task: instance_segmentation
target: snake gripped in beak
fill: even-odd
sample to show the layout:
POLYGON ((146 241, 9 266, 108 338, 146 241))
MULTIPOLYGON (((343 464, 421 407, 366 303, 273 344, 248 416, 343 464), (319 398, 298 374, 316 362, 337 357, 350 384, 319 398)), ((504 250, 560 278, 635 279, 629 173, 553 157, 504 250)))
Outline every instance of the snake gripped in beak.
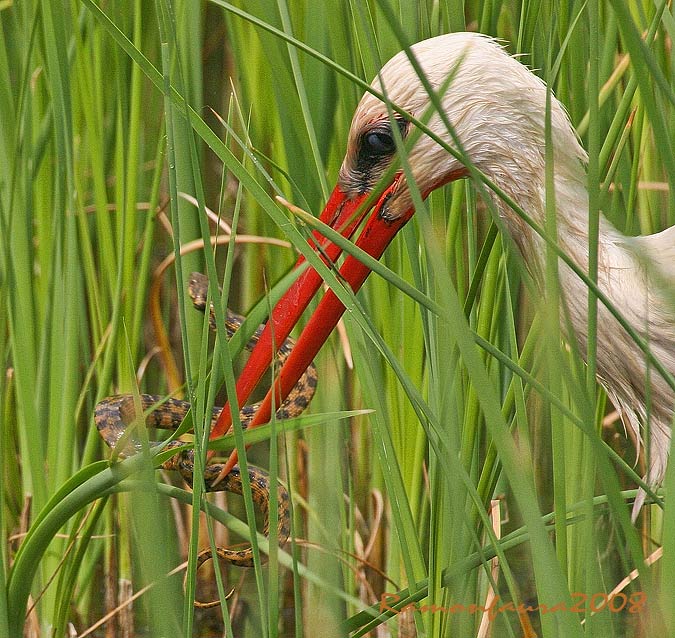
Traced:
MULTIPOLYGON (((284 342, 317 292, 323 281, 320 275, 312 268, 308 268, 292 285, 275 306, 260 338, 236 383, 237 404, 243 406, 271 363, 277 345, 284 342)), ((279 406, 290 392, 337 324, 346 308, 330 289, 325 294, 301 334, 248 427, 253 428, 270 421, 272 405, 279 406)), ((381 214, 392 191, 399 181, 395 179, 374 205, 372 213, 358 239, 356 245, 377 260, 397 233, 412 216, 413 210, 393 220, 387 218, 381 214)), ((360 205, 367 199, 367 194, 349 198, 338 185, 333 191, 320 217, 322 221, 349 239, 369 210, 360 205)), ((349 284, 353 291, 357 292, 371 271, 366 266, 349 254, 340 270, 340 279, 349 284)), ((319 231, 314 231, 310 244, 327 265, 335 264, 342 251, 339 247, 322 236, 319 231)), ((225 435, 233 422, 229 401, 223 409, 216 424, 211 432, 210 439, 225 435)), ((220 481, 237 462, 237 453, 234 449, 214 484, 220 481)), ((306 261, 301 255, 295 267, 306 261)))

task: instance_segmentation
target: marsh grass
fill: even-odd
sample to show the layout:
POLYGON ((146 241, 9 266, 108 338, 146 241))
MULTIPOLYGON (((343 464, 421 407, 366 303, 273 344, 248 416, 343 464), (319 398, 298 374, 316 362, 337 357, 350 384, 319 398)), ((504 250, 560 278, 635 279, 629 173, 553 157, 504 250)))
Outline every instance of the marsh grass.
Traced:
MULTIPOLYGON (((167 456, 156 450, 112 464, 92 422, 94 404, 114 392, 182 393, 192 397, 197 469, 205 461, 206 415, 232 391, 246 337, 210 337, 204 318, 191 308, 184 284, 191 270, 207 272, 221 326, 223 304, 249 311, 249 335, 293 277, 288 274, 299 250, 318 268, 304 241, 316 222, 277 204, 275 194, 316 215, 336 178, 353 109, 367 82, 390 56, 415 40, 467 27, 501 38, 546 80, 568 110, 589 154, 589 206, 592 221, 600 211, 627 234, 650 233, 675 224, 675 94, 672 41, 675 23, 668 4, 618 0, 578 2, 358 2, 119 0, 115 3, 30 1, 0 3, 0 350, 6 363, 0 379, 0 526, 6 542, 0 555, 0 636, 128 635, 327 636, 335 635, 468 636, 482 635, 480 607, 493 587, 502 602, 572 606, 579 594, 608 594, 636 568, 640 576, 622 589, 628 603, 622 613, 558 611, 524 615, 506 611, 488 619, 493 636, 644 636, 674 632, 673 507, 654 504, 636 529, 629 521, 629 502, 642 470, 594 380, 595 338, 589 338, 588 367, 560 336, 555 246, 548 253, 545 296, 536 293, 522 260, 499 230, 479 176, 416 199, 417 213, 386 253, 361 293, 354 298, 324 266, 322 275, 347 306, 342 342, 333 336, 318 358, 320 385, 308 416, 243 435, 239 428, 223 445, 286 481, 293 499, 293 541, 282 549, 253 533, 257 565, 244 573, 232 567, 216 578, 195 573, 197 548, 252 537, 245 521, 256 519, 249 485, 239 501, 208 500, 206 518, 189 505, 202 501, 203 484, 187 493, 177 480, 151 470, 167 456), (223 598, 222 611, 193 613, 192 601, 213 595, 223 598), (465 609, 454 613, 399 609, 409 602, 465 609), (229 239, 206 217, 207 206, 233 226, 229 239), (283 237, 294 249, 265 243, 268 237, 283 237), (200 239, 202 248, 181 254, 180 247, 200 239), (152 322, 164 325, 169 341, 156 335, 152 322), (395 612, 379 609, 383 592, 395 612), (172 253, 173 266, 156 269, 172 253), (245 454, 246 441, 260 442, 245 454), (237 597, 223 600, 232 585, 237 597), (663 557, 648 559, 662 545, 663 557)), ((555 216, 549 213, 545 232, 554 237, 555 216)), ((664 487, 675 490, 672 467, 664 487)))

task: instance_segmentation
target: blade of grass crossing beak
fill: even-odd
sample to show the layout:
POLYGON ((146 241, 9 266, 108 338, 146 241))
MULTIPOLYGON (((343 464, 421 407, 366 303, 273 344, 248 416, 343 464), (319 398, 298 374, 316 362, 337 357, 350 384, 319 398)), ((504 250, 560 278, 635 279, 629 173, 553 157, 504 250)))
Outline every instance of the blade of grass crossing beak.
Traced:
MULTIPOLYGON (((316 271, 310 268, 297 279, 276 305, 236 384, 237 406, 244 405, 253 390, 270 365, 278 346, 284 342, 322 283, 322 279, 316 271)), ((350 237, 367 211, 359 211, 360 204, 366 199, 365 195, 349 198, 338 186, 334 190, 320 217, 323 222, 340 231, 343 236, 350 237)), ((328 241, 317 231, 313 231, 314 241, 309 241, 313 248, 320 254, 327 265, 335 262, 341 253, 341 248, 328 241)), ((232 423, 231 402, 227 402, 210 434, 210 440, 223 435, 229 430, 232 423)), ((295 266, 302 264, 306 260, 301 256, 295 266)))
MULTIPOLYGON (((299 337, 291 353, 281 369, 272 387, 264 399, 247 428, 251 429, 270 421, 272 405, 278 406, 283 402, 316 355, 338 322, 346 308, 331 289, 325 295, 299 337)), ((388 188, 375 206, 374 211, 355 245, 378 260, 394 237, 414 213, 413 209, 393 220, 384 219, 380 214, 382 208, 392 191, 388 188)), ((348 284, 356 294, 370 273, 370 269, 350 254, 346 259, 340 271, 340 278, 348 284)), ((221 480, 237 462, 237 450, 234 450, 214 484, 221 480)))

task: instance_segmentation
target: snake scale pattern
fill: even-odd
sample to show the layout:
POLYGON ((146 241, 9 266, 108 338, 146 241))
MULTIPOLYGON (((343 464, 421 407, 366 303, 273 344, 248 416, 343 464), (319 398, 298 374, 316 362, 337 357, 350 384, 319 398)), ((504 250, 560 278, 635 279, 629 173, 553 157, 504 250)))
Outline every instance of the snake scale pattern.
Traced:
MULTIPOLYGON (((112 450, 121 444, 120 456, 127 457, 140 451, 140 441, 133 439, 126 430, 136 421, 135 398, 131 393, 104 398, 95 408, 95 421, 99 434, 112 450)), ((162 430, 176 430, 181 424, 191 407, 190 402, 142 393, 139 398, 147 427, 162 430)), ((296 417, 307 407, 313 396, 317 382, 316 367, 312 364, 305 372, 293 390, 276 412, 276 419, 281 420, 296 417)), ((269 512, 271 491, 270 478, 266 471, 248 464, 248 473, 254 502, 264 515, 263 533, 267 536, 269 532, 269 512)), ((225 491, 242 495, 242 479, 239 465, 235 465, 232 471, 217 485, 212 484, 224 465, 212 462, 205 468, 204 479, 206 491, 225 491)), ((290 502, 288 491, 278 482, 277 487, 278 521, 278 539, 280 546, 285 543, 290 533, 290 502)), ((187 450, 175 455, 161 465, 162 469, 178 471, 186 482, 191 486, 194 479, 194 450, 187 450)), ((192 273, 188 283, 188 291, 195 307, 205 313, 207 306, 208 278, 200 273, 192 273)), ((217 556, 234 565, 244 567, 253 565, 253 552, 251 546, 241 549, 217 548, 217 556)), ((226 329, 229 339, 242 324, 244 318, 227 309, 226 329)), ((293 348, 294 342, 290 337, 279 347, 275 364, 277 368, 281 367, 293 348)), ((246 429, 256 412, 258 404, 242 407, 240 414, 241 426, 246 429)), ((250 351, 258 341, 264 326, 260 325, 245 348, 250 351)), ((198 566, 212 557, 210 548, 199 553, 198 566)), ((208 319, 212 330, 216 329, 215 314, 210 306, 208 319)), ((183 441, 176 440, 167 444, 164 449, 171 449, 185 445, 183 441)), ((222 408, 214 407, 211 420, 211 427, 215 424, 222 408)), ((199 606, 211 606, 213 603, 200 603, 199 606)))

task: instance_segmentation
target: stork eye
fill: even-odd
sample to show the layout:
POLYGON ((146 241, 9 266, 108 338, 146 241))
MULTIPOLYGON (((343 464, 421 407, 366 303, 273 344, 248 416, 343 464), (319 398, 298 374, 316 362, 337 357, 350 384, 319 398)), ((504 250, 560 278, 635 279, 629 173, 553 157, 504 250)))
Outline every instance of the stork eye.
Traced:
POLYGON ((369 133, 364 137, 363 144, 363 150, 371 156, 387 155, 394 152, 396 148, 395 142, 391 134, 383 131, 374 131, 369 133))
POLYGON ((365 192, 373 186, 374 182, 387 163, 391 160, 396 150, 396 145, 392 125, 398 126, 401 138, 405 139, 408 128, 408 122, 395 116, 393 122, 382 120, 373 124, 359 135, 357 141, 356 154, 353 167, 354 179, 359 181, 360 192, 365 192))

